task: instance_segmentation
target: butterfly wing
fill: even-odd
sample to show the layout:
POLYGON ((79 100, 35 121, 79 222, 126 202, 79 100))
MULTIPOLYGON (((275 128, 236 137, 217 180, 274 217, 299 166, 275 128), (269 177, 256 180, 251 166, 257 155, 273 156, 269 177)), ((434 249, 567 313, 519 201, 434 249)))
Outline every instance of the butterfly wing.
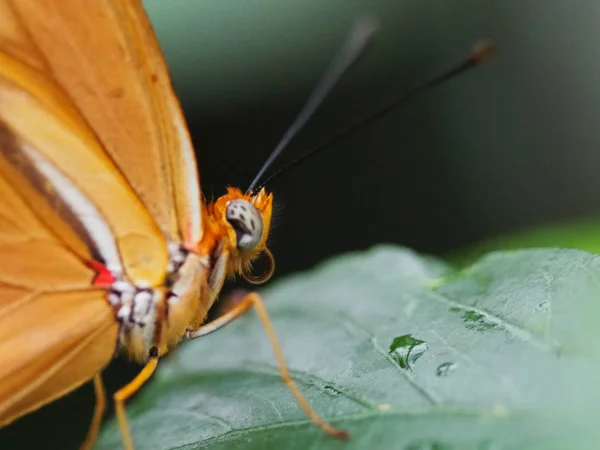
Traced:
MULTIPOLYGON (((2 201, 0 209, 0 353, 2 357, 0 368, 0 426, 4 425, 75 388, 92 377, 110 361, 116 349, 118 326, 112 309, 105 299, 105 292, 91 287, 95 275, 94 271, 87 267, 83 258, 85 245, 74 233, 67 236, 74 250, 69 249, 59 237, 61 231, 69 229, 58 216, 44 225, 23 196, 21 187, 0 174, 0 197, 2 201)), ((0 139, 0 150, 7 142, 0 139)), ((39 202, 37 206, 44 207, 44 202, 39 202)))
MULTIPOLYGON (((118 332, 118 325, 102 291, 83 290, 46 293, 33 292, 20 296, 21 303, 15 308, 15 301, 7 301, 14 306, 0 304, 0 308, 8 310, 0 318, 0 351, 3 356, 3 363, 0 369, 0 427, 76 388, 90 379, 107 365, 115 354, 118 332)), ((10 292, 14 293, 14 288, 1 286, 0 292, 1 303, 10 298, 10 292)))
POLYGON ((52 76, 63 89, 98 137, 101 144, 118 166, 141 200, 150 211, 162 230, 171 239, 191 245, 196 244, 202 236, 201 203, 196 163, 186 125, 171 84, 168 72, 150 23, 139 0, 50 0, 41 2, 37 0, 9 1, 13 17, 20 26, 20 31, 6 32, 0 45, 24 61, 52 76))
POLYGON ((42 2, 1 0, 0 5, 0 221, 0 353, 4 359, 0 369, 0 426, 7 423, 88 381, 109 362, 116 348, 119 327, 104 290, 94 287, 96 261, 105 265, 113 274, 122 275, 139 285, 160 285, 164 280, 168 259, 165 234, 172 239, 182 238, 186 243, 195 243, 201 236, 200 198, 194 158, 184 122, 169 83, 165 66, 139 2, 118 1, 78 1, 42 2))
POLYGON ((157 286, 164 281, 168 259, 165 237, 118 169, 96 140, 94 135, 77 113, 56 84, 28 66, 0 51, 0 122, 2 126, 3 140, 0 155, 0 171, 15 184, 22 187, 21 193, 30 197, 28 202, 33 205, 41 198, 51 205, 50 210, 57 211, 66 218, 69 226, 76 229, 95 257, 104 263, 115 276, 125 275, 138 285, 157 286))

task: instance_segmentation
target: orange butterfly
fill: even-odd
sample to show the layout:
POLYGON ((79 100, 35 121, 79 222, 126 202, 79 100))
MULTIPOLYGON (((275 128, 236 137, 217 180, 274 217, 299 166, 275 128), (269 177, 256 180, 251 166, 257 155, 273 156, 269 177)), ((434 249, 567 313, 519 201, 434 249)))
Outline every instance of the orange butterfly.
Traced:
POLYGON ((283 378, 307 414, 328 433, 343 438, 347 434, 327 424, 315 414, 290 378, 262 301, 256 293, 249 294, 236 307, 209 324, 203 323, 228 274, 237 273, 254 282, 263 282, 273 273, 273 258, 266 246, 272 211, 272 195, 262 190, 246 193, 233 188, 210 205, 202 201, 193 149, 158 43, 139 0, 0 0, 0 295, 0 427, 7 424, 93 379, 96 393, 96 406, 84 449, 92 446, 100 425, 105 403, 101 372, 119 351, 146 365, 136 378, 113 396, 125 448, 133 449, 123 403, 151 377, 161 356, 183 339, 201 336, 218 329, 254 305, 273 344, 283 378), (261 256, 270 262, 268 272, 256 278, 250 271, 250 263, 261 256))

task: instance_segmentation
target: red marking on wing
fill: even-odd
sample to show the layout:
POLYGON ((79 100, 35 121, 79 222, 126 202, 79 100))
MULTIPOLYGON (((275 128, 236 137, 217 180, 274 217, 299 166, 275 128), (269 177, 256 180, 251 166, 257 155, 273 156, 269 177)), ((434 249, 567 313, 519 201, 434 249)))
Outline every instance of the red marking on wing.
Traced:
POLYGON ((99 287, 108 287, 112 285, 115 281, 115 279, 111 272, 108 270, 104 264, 97 261, 92 260, 86 264, 97 273, 96 277, 94 278, 93 285, 99 287))

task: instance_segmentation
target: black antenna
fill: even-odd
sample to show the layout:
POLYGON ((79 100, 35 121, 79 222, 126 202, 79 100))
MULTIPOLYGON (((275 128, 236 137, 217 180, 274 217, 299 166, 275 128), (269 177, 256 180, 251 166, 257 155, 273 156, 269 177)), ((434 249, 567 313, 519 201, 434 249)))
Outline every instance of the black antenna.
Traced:
POLYGON ((347 71, 363 52, 371 40, 376 30, 375 21, 366 17, 358 20, 348 36, 343 46, 309 97, 306 103, 279 143, 269 156, 248 188, 246 192, 254 192, 262 176, 292 139, 303 127, 318 108, 340 78, 347 71))
POLYGON ((365 126, 386 114, 398 106, 429 89, 435 87, 456 76, 476 66, 493 54, 493 48, 492 44, 486 41, 480 41, 473 48, 469 56, 450 68, 426 80, 399 96, 393 99, 383 106, 372 113, 359 120, 343 131, 335 135, 327 141, 284 166, 265 179, 256 190, 258 190, 273 181, 273 179, 327 148, 343 139, 350 134, 365 126))

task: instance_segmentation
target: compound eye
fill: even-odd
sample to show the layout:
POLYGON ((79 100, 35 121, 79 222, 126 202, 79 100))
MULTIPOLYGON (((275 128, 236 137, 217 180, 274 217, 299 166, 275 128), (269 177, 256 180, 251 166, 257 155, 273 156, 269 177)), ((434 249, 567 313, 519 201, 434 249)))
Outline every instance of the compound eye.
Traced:
POLYGON ((261 239, 263 231, 263 224, 261 215, 256 207, 246 200, 240 199, 229 201, 226 208, 226 218, 235 231, 237 242, 237 248, 242 251, 249 251, 254 249, 259 243, 261 239))

